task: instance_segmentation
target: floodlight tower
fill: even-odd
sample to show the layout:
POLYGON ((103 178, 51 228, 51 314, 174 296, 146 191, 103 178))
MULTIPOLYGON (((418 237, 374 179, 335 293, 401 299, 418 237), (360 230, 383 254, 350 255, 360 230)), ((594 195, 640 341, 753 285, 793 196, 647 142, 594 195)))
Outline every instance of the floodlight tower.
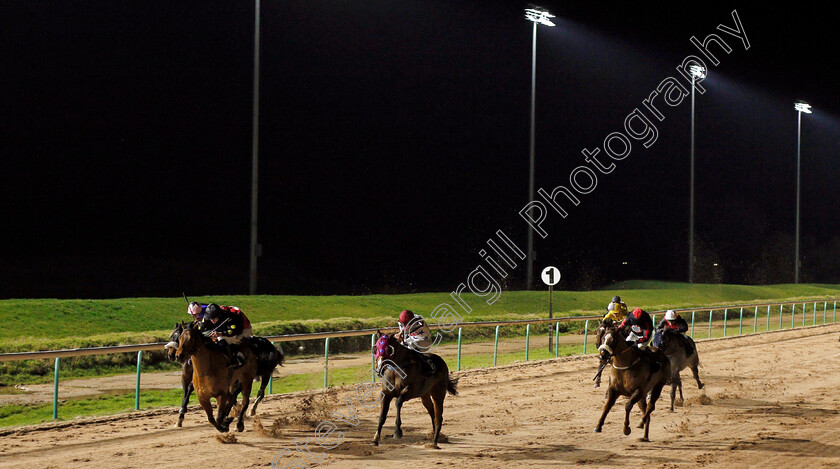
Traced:
MULTIPOLYGON (((540 24, 551 27, 556 26, 549 18, 555 17, 546 10, 538 7, 525 9, 525 18, 533 23, 532 60, 531 93, 530 114, 530 159, 529 182, 529 202, 534 200, 535 151, 535 98, 536 62, 537 25, 540 24)), ((533 260, 534 256, 533 243, 533 230, 528 228, 527 255, 526 289, 530 291, 533 287, 533 260)), ((529 209, 529 216, 534 215, 530 212, 533 208, 529 209)))
POLYGON ((800 257, 799 253, 800 239, 800 159, 801 137, 801 117, 803 112, 808 114, 812 113, 810 105, 800 99, 795 104, 795 109, 798 113, 797 136, 797 168, 796 175, 797 179, 796 186, 796 212, 795 245, 795 283, 798 284, 800 277, 800 257))
POLYGON ((695 204, 694 199, 695 159, 695 80, 705 78, 706 72, 704 68, 696 64, 693 64, 688 68, 692 78, 691 101, 691 126, 690 149, 690 209, 689 232, 689 273, 688 277, 689 283, 694 283, 694 266, 695 262, 694 251, 694 231, 695 233, 694 220, 695 204))

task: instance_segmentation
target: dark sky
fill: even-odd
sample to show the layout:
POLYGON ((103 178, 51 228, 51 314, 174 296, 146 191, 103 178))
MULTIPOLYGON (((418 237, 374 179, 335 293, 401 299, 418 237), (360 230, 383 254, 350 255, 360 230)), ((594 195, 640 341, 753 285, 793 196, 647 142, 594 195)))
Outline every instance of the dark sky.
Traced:
MULTIPOLYGON (((262 1, 260 160, 260 293, 352 293, 451 290, 481 261, 477 251, 501 228, 525 249, 526 225, 517 212, 528 202, 528 145, 532 25, 523 18, 525 3, 482 0, 262 1)), ((0 297, 85 297, 234 293, 247 291, 250 205, 253 5, 247 1, 64 1, 5 1, 0 6, 0 44, 3 120, 2 130, 3 230, 0 297)), ((596 2, 542 2, 556 16, 557 28, 539 27, 537 48, 536 185, 549 190, 568 183, 569 173, 584 162, 580 150, 598 148, 609 133, 622 130, 624 120, 688 54, 698 54, 688 39, 718 33, 732 47, 703 83, 708 92, 697 96, 696 224, 704 261, 722 264, 706 278, 736 283, 792 279, 790 247, 794 231, 796 120, 793 101, 799 97, 814 104, 815 114, 803 116, 802 213, 803 277, 810 281, 837 281, 839 268, 824 262, 838 229, 836 175, 840 170, 840 96, 837 91, 836 23, 826 2, 799 2, 777 7, 750 3, 596 2), (734 26, 731 11, 736 9, 752 47, 715 29, 720 24, 734 26)), ((544 225, 550 236, 536 243, 537 267, 556 263, 564 273, 564 288, 596 286, 624 278, 685 279, 687 267, 689 100, 666 110, 656 143, 646 150, 636 141, 631 153, 562 219, 552 212, 544 225)), ((521 268, 507 280, 510 286, 522 285, 521 268)))

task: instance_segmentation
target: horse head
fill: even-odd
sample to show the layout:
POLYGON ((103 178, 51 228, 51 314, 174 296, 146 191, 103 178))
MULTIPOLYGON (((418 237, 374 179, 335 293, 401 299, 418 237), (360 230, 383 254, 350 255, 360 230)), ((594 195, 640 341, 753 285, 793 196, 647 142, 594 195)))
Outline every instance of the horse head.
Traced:
POLYGON ((196 327, 194 323, 187 325, 182 324, 182 330, 178 339, 178 346, 175 355, 176 360, 181 363, 185 363, 190 356, 197 352, 200 347, 204 344, 204 336, 196 327))
POLYGON ((599 347, 603 342, 603 338, 607 331, 615 328, 615 324, 612 319, 607 318, 600 322, 598 327, 596 330, 596 347, 599 347))
POLYGON ((384 334, 377 330, 379 337, 372 349, 375 360, 375 369, 379 370, 383 361, 391 358, 395 355, 396 349, 395 347, 396 341, 392 335, 384 334))
POLYGON ((176 361, 175 355, 179 344, 178 342, 181 334, 187 326, 184 322, 180 323, 176 323, 172 332, 169 338, 169 342, 165 346, 165 351, 170 361, 176 361))
POLYGON ((599 327, 599 331, 598 335, 600 343, 598 349, 601 359, 607 360, 612 356, 622 351, 627 347, 627 343, 624 337, 624 330, 616 326, 613 322, 608 319, 603 322, 599 327))

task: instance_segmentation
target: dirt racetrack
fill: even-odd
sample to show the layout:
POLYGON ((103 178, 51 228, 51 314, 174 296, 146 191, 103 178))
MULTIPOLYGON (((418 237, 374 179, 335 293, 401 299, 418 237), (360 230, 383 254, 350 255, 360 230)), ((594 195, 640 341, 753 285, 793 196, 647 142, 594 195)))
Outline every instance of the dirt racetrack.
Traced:
MULTIPOLYGON (((346 415, 345 399, 353 394, 352 386, 325 392, 273 396, 260 407, 262 426, 268 429, 280 416, 275 437, 268 431, 256 431, 254 419, 246 420, 246 432, 236 435, 236 443, 223 444, 200 412, 191 409, 182 429, 173 428, 176 408, 21 428, 0 433, 0 467, 40 468, 91 467, 269 467, 276 454, 314 435, 314 425, 330 419, 346 437, 335 449, 322 450, 310 440, 308 467, 466 467, 470 468, 580 465, 658 468, 695 467, 840 467, 840 445, 834 438, 840 425, 840 341, 840 324, 708 341, 700 341, 701 378, 707 385, 701 392, 684 372, 685 405, 670 413, 665 392, 653 414, 649 444, 640 441, 638 408, 631 413, 632 435, 622 435, 624 397, 614 406, 600 435, 592 432, 602 407, 604 390, 591 388, 597 361, 593 356, 564 358, 460 373, 459 397, 447 396, 443 432, 450 439, 437 450, 426 448, 429 418, 419 401, 410 401, 403 406, 403 440, 392 439, 394 416, 392 407, 379 448, 370 445, 379 412, 356 406, 360 422, 356 427, 329 416, 334 409, 346 415)), ((279 459, 280 466, 297 467, 289 456, 279 459)))

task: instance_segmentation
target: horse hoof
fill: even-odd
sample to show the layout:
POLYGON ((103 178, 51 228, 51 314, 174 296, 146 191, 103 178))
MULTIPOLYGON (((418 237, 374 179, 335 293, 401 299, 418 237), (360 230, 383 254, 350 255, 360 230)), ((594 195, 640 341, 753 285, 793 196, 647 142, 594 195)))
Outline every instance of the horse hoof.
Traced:
POLYGON ((237 433, 238 432, 243 432, 245 427, 244 424, 245 423, 241 423, 236 426, 237 433))
POLYGON ((403 435, 401 434, 403 433, 394 433, 393 438, 396 439, 401 439, 403 435))
POLYGON ((431 449, 435 449, 439 450, 441 449, 437 444, 433 443, 429 443, 425 445, 426 448, 431 449))
POLYGON ((600 433, 602 431, 601 427, 596 427, 594 430, 595 433, 600 433))
POLYGON ((379 442, 377 441, 373 441, 372 444, 374 446, 379 446, 379 442))
POLYGON ((635 428, 640 428, 638 429, 644 428, 644 422, 642 422, 635 428))
POLYGON ((255 409, 251 409, 249 412, 249 416, 252 417, 256 416, 255 415, 255 409))
POLYGON ((702 383, 698 384, 698 389, 703 389, 704 385, 705 384, 702 383))
POLYGON ((643 437, 639 439, 641 440, 640 441, 644 442, 648 442, 650 441, 647 437, 643 437))
POLYGON ((625 426, 623 431, 624 435, 629 435, 631 432, 631 430, 629 426, 625 426))

